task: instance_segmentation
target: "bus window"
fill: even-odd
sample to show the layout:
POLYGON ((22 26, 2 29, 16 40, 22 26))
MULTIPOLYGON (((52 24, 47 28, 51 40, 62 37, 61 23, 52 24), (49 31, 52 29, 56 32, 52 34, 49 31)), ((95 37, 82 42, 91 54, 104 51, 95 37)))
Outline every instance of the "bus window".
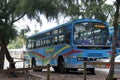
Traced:
POLYGON ((56 37, 55 35, 52 39, 52 43, 53 45, 57 45, 58 41, 57 35, 56 37))
POLYGON ((109 35, 108 37, 109 34, 107 28, 105 27, 106 26, 100 23, 94 23, 96 22, 93 23, 89 22, 85 22, 83 23, 79 23, 75 24, 74 29, 74 40, 75 44, 84 45, 99 45, 108 44, 107 42, 109 35))
POLYGON ((52 34, 55 34, 53 35, 58 34, 58 30, 53 30, 52 34))
POLYGON ((46 36, 50 36, 50 32, 48 32, 47 31, 46 36))
POLYGON ((70 42, 70 31, 67 31, 66 38, 66 43, 69 44, 70 42))
POLYGON ((57 45, 58 41, 58 37, 56 35, 55 40, 55 45, 57 45))
POLYGON ((33 49, 37 48, 36 47, 36 41, 34 41, 33 44, 33 49))
POLYGON ((64 42, 64 35, 60 35, 59 38, 59 44, 63 44, 64 42))
POLYGON ((31 49, 31 42, 28 42, 27 47, 27 49, 31 49))
POLYGON ((60 28, 59 30, 59 34, 62 33, 64 33, 64 28, 60 28))
POLYGON ((43 40, 41 40, 41 47, 43 47, 43 40))
POLYGON ((50 44, 50 40, 48 38, 46 41, 46 46, 49 46, 50 44))

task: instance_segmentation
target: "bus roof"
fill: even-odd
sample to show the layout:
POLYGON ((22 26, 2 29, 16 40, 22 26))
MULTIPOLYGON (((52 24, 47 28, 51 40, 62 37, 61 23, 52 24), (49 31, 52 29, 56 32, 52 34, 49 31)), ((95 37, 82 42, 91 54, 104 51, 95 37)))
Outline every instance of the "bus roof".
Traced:
POLYGON ((58 28, 62 27, 66 25, 73 24, 80 22, 98 22, 102 23, 106 25, 107 25, 109 24, 101 21, 102 20, 90 19, 80 19, 76 20, 70 21, 69 22, 62 24, 50 29, 40 32, 36 34, 34 34, 26 38, 31 38, 36 36, 47 32, 58 28))

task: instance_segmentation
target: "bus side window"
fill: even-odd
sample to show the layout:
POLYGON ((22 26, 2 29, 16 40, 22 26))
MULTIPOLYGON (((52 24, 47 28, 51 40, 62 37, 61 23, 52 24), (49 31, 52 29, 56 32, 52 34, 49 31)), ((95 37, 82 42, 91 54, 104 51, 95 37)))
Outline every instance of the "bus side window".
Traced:
POLYGON ((66 43, 69 44, 70 42, 70 31, 67 31, 66 38, 66 43))
POLYGON ((37 48, 36 47, 35 43, 36 44, 34 41, 33 45, 33 49, 37 48))

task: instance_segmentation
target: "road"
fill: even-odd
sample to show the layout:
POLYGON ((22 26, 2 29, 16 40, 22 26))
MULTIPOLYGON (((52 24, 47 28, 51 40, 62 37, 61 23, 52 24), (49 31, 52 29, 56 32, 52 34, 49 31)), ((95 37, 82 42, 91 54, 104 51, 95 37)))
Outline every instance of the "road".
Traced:
MULTIPOLYGON (((51 73, 50 74, 52 79, 50 80, 83 80, 84 76, 83 74, 83 70, 81 69, 77 72, 71 72, 67 74, 65 74, 55 73, 53 68, 50 68, 51 73)), ((101 80, 105 79, 108 74, 109 70, 109 68, 97 68, 95 69, 96 75, 87 74, 89 75, 87 75, 87 80, 101 80)), ((39 75, 40 75, 44 77, 46 77, 47 74, 46 73, 47 70, 45 69, 41 72, 31 72, 39 75)), ((23 62, 18 62, 15 64, 16 68, 22 68, 23 66, 23 62)), ((116 77, 120 78, 119 76, 120 74, 120 70, 119 69, 115 69, 115 77, 116 77)), ((4 69, 8 69, 6 68, 9 67, 9 64, 6 60, 5 63, 4 69)))
MULTIPOLYGON (((109 68, 96 68, 96 73, 98 73, 104 75, 108 75, 109 71, 109 68)), ((118 78, 120 78, 120 75, 119 77, 120 73, 120 69, 114 69, 114 76, 118 78)))

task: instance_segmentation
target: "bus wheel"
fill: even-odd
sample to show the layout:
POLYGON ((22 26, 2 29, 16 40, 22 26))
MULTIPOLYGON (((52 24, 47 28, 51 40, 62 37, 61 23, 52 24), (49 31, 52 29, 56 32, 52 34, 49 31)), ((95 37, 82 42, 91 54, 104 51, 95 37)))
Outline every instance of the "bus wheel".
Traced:
MULTIPOLYGON (((30 67, 38 67, 36 65, 36 61, 35 57, 32 57, 31 62, 32 62, 32 66, 30 67)), ((32 70, 35 71, 42 71, 42 69, 38 69, 36 70, 32 70)))
POLYGON ((67 73, 68 71, 69 70, 65 68, 65 62, 63 58, 60 58, 58 61, 58 63, 59 69, 61 73, 67 73))
POLYGON ((53 67, 55 72, 60 72, 59 67, 55 66, 53 67))
POLYGON ((31 62, 32 63, 31 67, 36 67, 36 61, 35 57, 32 57, 31 62))

